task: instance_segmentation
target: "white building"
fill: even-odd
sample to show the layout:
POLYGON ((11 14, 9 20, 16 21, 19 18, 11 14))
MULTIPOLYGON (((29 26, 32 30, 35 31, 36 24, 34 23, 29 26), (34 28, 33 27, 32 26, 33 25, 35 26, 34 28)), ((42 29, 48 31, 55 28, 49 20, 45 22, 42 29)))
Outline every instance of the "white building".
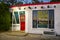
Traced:
POLYGON ((16 6, 11 6, 10 10, 11 9, 10 11, 12 12, 12 31, 26 31, 24 32, 29 33, 42 34, 49 34, 49 33, 53 34, 54 33, 60 35, 60 2, 48 2, 50 3, 46 3, 34 4, 29 4, 17 5, 18 6, 14 5, 16 6))

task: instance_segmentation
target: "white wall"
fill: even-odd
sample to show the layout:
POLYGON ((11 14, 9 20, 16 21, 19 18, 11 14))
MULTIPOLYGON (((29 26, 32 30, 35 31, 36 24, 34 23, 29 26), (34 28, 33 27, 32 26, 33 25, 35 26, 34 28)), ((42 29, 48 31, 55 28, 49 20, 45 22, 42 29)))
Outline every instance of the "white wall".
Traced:
MULTIPOLYGON (((27 23, 28 29, 28 33, 32 33, 39 34, 44 34, 42 33, 46 30, 47 30, 51 31, 47 28, 33 28, 32 25, 32 11, 35 10, 48 10, 46 9, 42 9, 40 8, 42 5, 39 5, 38 8, 36 4, 37 9, 29 9, 25 10, 29 12, 27 12, 28 16, 27 14, 28 18, 27 16, 28 20, 28 25, 27 23)), ((34 8, 36 6, 30 6, 34 8)), ((42 6, 44 6, 47 7, 44 5, 42 6)))
MULTIPOLYGON (((25 26, 25 32, 28 33, 34 33, 39 34, 43 34, 44 31, 51 31, 52 29, 46 28, 32 28, 32 10, 45 10, 54 9, 54 26, 55 28, 53 30, 58 34, 60 35, 60 4, 48 4, 44 5, 40 5, 30 6, 31 7, 33 8, 31 9, 28 8, 29 6, 25 6, 21 7, 21 11, 24 10, 25 7, 26 9, 25 8, 26 13, 25 11, 26 15, 25 13, 26 17, 26 21, 25 19, 26 22, 26 26, 25 24, 26 28, 25 26), (52 6, 50 7, 52 8, 47 8, 48 5, 52 6), (41 6, 44 6, 44 9, 41 9, 41 6), (52 7, 55 5, 56 5, 56 8, 52 7), (33 7, 38 7, 36 9, 33 7)), ((20 11, 18 10, 19 6, 18 8, 14 8, 15 10, 13 11, 20 11)), ((18 29, 17 26, 16 29, 18 29)), ((20 27, 20 26, 19 25, 19 27, 20 27)))
POLYGON ((20 31, 20 25, 18 24, 13 24, 12 27, 12 31, 20 31))
POLYGON ((60 35, 60 6, 59 4, 55 10, 55 30, 56 34, 60 35))
MULTIPOLYGON (((20 16, 19 12, 21 11, 25 11, 23 8, 25 7, 13 7, 12 10, 13 8, 12 14, 15 14, 13 13, 17 11, 19 15, 19 24, 13 24, 12 22, 12 31, 21 31, 20 20, 20 16), (18 9, 21 8, 21 10, 18 9)), ((25 28, 26 30, 27 33, 27 28, 25 28)), ((28 22, 24 23, 26 24, 28 22)), ((28 14, 24 14, 26 15, 28 14)), ((27 20, 26 18, 25 22, 26 20, 27 20)), ((28 16, 26 16, 26 17, 27 17, 28 16)), ((26 25, 26 27, 27 27, 27 26, 26 25)))
MULTIPOLYGON (((52 6, 56 5, 56 8, 52 7, 53 8, 46 8, 42 9, 39 7, 44 6, 46 7, 48 5, 43 5, 37 6, 37 9, 27 9, 28 13, 28 18, 27 16, 28 20, 28 25, 27 23, 28 27, 28 33, 32 33, 39 34, 43 34, 44 31, 49 31, 53 30, 58 34, 60 34, 60 11, 59 7, 60 9, 60 4, 57 5, 57 4, 52 5, 54 4, 49 4, 52 6), (55 23, 54 21, 54 29, 44 28, 32 28, 32 10, 49 10, 50 9, 54 9, 54 17, 55 15, 54 19, 55 23)), ((30 6, 33 7, 35 6, 30 6)))

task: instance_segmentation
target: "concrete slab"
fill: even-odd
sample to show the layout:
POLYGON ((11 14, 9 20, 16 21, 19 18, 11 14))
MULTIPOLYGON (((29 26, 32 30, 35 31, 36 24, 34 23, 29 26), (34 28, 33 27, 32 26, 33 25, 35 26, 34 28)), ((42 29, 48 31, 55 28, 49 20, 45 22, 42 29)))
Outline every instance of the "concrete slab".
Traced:
POLYGON ((22 31, 15 31, 13 32, 4 32, 4 34, 12 36, 26 36, 28 34, 22 31))

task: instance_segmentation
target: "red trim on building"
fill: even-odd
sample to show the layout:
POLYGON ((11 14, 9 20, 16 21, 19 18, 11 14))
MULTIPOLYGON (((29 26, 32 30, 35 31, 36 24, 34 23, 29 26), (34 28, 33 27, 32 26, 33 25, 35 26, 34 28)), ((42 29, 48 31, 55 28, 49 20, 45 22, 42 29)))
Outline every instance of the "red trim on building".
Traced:
POLYGON ((45 3, 33 4, 22 4, 14 5, 10 6, 10 8, 15 7, 26 6, 38 5, 42 5, 49 4, 60 4, 60 2, 43 2, 45 3))

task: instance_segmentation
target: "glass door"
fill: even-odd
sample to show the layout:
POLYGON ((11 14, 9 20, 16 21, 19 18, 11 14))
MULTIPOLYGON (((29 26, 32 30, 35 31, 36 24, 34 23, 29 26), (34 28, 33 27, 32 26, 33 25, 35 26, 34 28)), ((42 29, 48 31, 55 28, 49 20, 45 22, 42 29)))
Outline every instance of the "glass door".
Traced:
POLYGON ((16 31, 20 30, 19 27, 19 16, 18 11, 14 11, 14 13, 12 13, 12 31, 16 31), (18 28, 18 29, 17 30, 17 28, 18 28))

